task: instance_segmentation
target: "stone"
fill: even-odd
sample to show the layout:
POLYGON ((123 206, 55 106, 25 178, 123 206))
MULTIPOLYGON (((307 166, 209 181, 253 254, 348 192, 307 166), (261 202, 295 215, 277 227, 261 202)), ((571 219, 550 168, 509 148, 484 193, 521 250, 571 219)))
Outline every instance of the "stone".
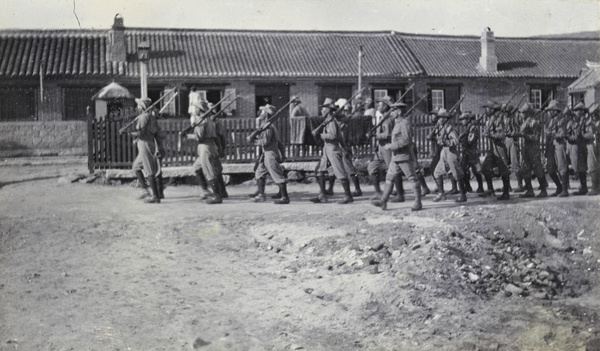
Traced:
POLYGON ((511 284, 509 284, 505 287, 505 291, 509 292, 514 295, 520 295, 523 291, 524 290, 520 288, 515 285, 511 284))
POLYGON ((289 171, 286 178, 292 181, 301 181, 305 178, 303 173, 300 171, 289 171))
POLYGON ((469 272, 468 275, 469 280, 473 282, 475 282, 479 280, 479 276, 473 273, 469 272))

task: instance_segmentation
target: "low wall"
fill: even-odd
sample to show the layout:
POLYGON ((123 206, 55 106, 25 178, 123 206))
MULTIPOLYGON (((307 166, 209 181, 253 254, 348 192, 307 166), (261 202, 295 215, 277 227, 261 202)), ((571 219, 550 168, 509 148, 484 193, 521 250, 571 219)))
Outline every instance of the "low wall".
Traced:
POLYGON ((82 156, 87 155, 88 142, 87 131, 87 123, 83 121, 28 121, 24 122, 0 122, 0 157, 37 156, 82 156))

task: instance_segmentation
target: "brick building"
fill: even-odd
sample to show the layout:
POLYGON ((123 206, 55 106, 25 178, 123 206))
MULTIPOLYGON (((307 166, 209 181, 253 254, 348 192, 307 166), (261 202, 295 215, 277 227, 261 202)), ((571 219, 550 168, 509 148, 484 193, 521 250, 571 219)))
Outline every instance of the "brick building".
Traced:
POLYGON ((236 117, 253 118, 258 107, 266 100, 279 107, 297 94, 310 114, 317 115, 319 103, 326 97, 349 97, 358 87, 358 51, 362 46, 361 71, 362 86, 371 88, 369 94, 376 100, 385 95, 400 96, 413 82, 416 88, 404 98, 409 105, 427 92, 431 94, 427 103, 419 106, 418 111, 423 113, 442 106, 451 107, 463 93, 467 93, 461 109, 479 112, 480 103, 487 100, 506 101, 517 88, 527 92, 532 103, 539 107, 550 95, 566 102, 568 85, 578 78, 587 61, 600 62, 600 40, 576 39, 495 38, 493 32, 486 30, 479 36, 439 36, 381 32, 185 30, 125 27, 122 18, 117 16, 111 30, 0 30, 0 126, 3 132, 0 138, 0 147, 17 143, 32 148, 25 135, 18 135, 24 123, 32 128, 43 123, 77 123, 88 118, 87 107, 92 106, 91 97, 102 87, 113 81, 125 86, 136 96, 140 95, 140 64, 137 58, 138 45, 144 41, 150 44, 148 67, 148 95, 154 100, 170 89, 177 88, 180 94, 165 110, 168 115, 184 117, 187 113, 188 93, 194 86, 214 103, 231 91, 240 96, 231 108, 236 117))

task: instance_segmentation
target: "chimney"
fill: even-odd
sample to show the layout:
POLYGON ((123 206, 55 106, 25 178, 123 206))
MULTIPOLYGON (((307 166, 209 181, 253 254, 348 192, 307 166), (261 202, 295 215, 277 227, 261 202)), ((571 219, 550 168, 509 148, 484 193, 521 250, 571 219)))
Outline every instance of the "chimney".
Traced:
POLYGON ((118 13, 114 18, 114 22, 112 27, 109 33, 108 41, 107 46, 108 44, 107 52, 109 61, 118 62, 126 62, 126 53, 125 30, 123 17, 118 13))
POLYGON ((481 43, 481 56, 479 59, 479 64, 484 72, 497 72, 497 67, 498 61, 495 52, 495 40, 493 31, 488 27, 482 32, 481 43))

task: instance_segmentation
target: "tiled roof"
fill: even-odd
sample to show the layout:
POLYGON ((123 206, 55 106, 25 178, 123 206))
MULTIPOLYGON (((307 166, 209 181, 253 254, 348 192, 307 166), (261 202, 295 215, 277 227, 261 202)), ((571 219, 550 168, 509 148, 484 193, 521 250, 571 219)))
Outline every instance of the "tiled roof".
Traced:
POLYGON ((492 73, 482 72, 478 66, 481 49, 480 39, 476 37, 431 36, 398 34, 417 59, 423 68, 426 76, 445 77, 530 77, 553 78, 577 78, 580 70, 586 65, 586 61, 599 61, 600 55, 600 40, 586 39, 540 39, 518 38, 495 38, 496 45, 495 50, 498 60, 498 71, 492 73))
POLYGON ((568 87, 568 92, 578 92, 585 91, 591 88, 597 87, 600 83, 600 67, 594 67, 583 71, 580 77, 568 87))
POLYGON ((40 67, 43 67, 43 72, 45 76, 88 75, 116 75, 124 72, 124 64, 119 64, 106 61, 106 45, 107 31, 39 31, 27 30, 25 31, 0 31, 0 77, 27 77, 39 75, 40 67))
POLYGON ((128 62, 124 65, 106 61, 108 31, 0 31, 0 77, 19 77, 36 76, 42 63, 46 75, 123 75, 133 77, 139 76, 139 65, 134 59, 138 43, 146 38, 150 43, 149 77, 348 77, 358 75, 357 58, 359 46, 363 46, 368 55, 363 59, 362 70, 363 76, 399 77, 419 74, 422 70, 411 54, 391 32, 312 32, 195 30, 125 29, 128 62))

